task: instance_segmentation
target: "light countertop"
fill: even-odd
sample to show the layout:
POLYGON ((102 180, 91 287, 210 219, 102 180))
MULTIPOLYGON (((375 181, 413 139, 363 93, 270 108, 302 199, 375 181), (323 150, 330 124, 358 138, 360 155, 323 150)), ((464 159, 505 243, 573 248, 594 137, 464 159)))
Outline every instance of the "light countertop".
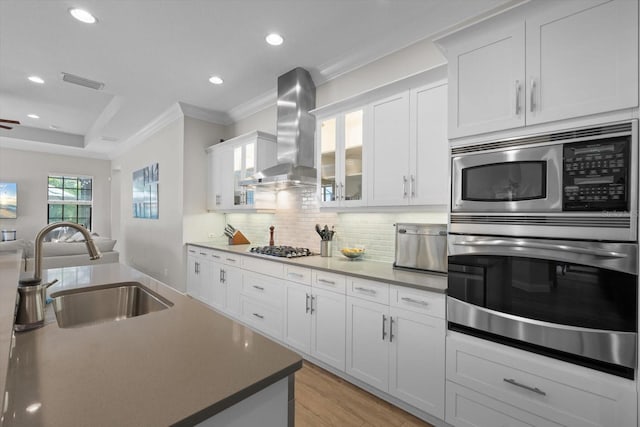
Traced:
MULTIPOLYGON (((61 290, 115 282, 136 281, 174 303, 170 308, 137 317, 76 328, 61 329, 48 312, 48 324, 39 329, 16 334, 8 370, 5 408, 2 426, 137 426, 194 425, 291 374, 302 366, 300 356, 241 325, 219 314, 202 304, 125 265, 117 263, 46 270, 45 279, 59 278, 61 282, 48 289, 50 294, 61 290)), ((0 297, 5 315, 5 298, 3 293, 0 297)), ((2 293, 8 280, 3 280, 2 293)))
POLYGON ((255 245, 226 245, 213 242, 188 243, 188 244, 206 248, 214 249, 258 258, 276 262, 279 262, 336 273, 349 275, 366 279, 381 281, 392 284, 441 293, 445 293, 447 288, 447 281, 446 274, 395 269, 391 263, 387 263, 364 260, 350 260, 341 255, 332 257, 310 256, 294 258, 283 258, 256 254, 249 252, 250 247, 255 245))

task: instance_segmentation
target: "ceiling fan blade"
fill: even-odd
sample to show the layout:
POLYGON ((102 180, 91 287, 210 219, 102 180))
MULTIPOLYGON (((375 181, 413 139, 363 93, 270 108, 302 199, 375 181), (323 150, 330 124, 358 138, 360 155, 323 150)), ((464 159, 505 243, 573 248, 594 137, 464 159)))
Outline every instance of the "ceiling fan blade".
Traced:
POLYGON ((20 122, 16 120, 0 119, 0 122, 7 123, 16 124, 20 124, 20 122))
POLYGON ((8 130, 12 129, 12 127, 1 125, 0 124, 0 128, 8 129, 8 130))

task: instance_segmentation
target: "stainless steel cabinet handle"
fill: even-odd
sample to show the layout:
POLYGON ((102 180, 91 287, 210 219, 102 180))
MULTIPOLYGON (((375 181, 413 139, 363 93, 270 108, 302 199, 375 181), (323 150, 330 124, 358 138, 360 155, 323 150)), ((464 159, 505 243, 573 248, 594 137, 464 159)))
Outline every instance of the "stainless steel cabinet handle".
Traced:
POLYGON ((221 257, 218 255, 212 254, 211 256, 216 259, 220 259, 221 257))
POLYGON ((503 378, 503 381, 513 385, 527 390, 538 394, 544 396, 546 396, 546 392, 543 391, 536 387, 527 386, 527 385, 519 383, 515 379, 511 379, 503 378))
POLYGON ((253 285, 253 288, 257 289, 261 291, 264 291, 264 287, 259 286, 257 285, 253 285))
POLYGON ((309 313, 310 308, 309 305, 310 296, 307 292, 306 294, 306 308, 305 313, 309 313))
POLYGON ((385 315, 383 313, 382 318, 382 340, 384 341, 386 337, 386 332, 385 328, 386 320, 387 319, 385 315))
POLYGON ((408 181, 406 176, 403 176, 403 198, 406 198, 408 194, 407 191, 407 183, 408 181))
POLYGON ((226 258, 226 260, 230 262, 234 262, 234 263, 238 261, 235 259, 230 258, 226 258))
POLYGON ((532 78, 531 80, 530 87, 531 85, 530 94, 530 111, 533 113, 536 107, 536 106, 534 98, 535 94, 535 85, 536 87, 535 79, 532 78))
POLYGON ((515 84, 516 98, 516 103, 515 112, 516 116, 519 116, 521 111, 520 102, 520 96, 521 88, 520 81, 516 80, 515 84))
POLYGON ((416 197, 415 184, 415 177, 416 176, 412 175, 410 177, 410 189, 411 197, 414 198, 416 197))
POLYGON ((202 252, 200 252, 200 255, 204 256, 208 255, 206 253, 202 252))
POLYGON ((566 251, 580 254, 591 255, 606 258, 623 258, 627 257, 627 254, 611 251, 578 247, 569 245, 559 244, 553 244, 530 242, 519 240, 510 241, 512 240, 492 239, 493 240, 471 241, 467 241, 455 242, 454 245, 461 246, 494 247, 506 247, 562 251, 566 251))
POLYGON ((199 264, 197 261, 194 266, 194 271, 197 275, 199 272, 199 264))
POLYGON ((314 300, 316 300, 316 296, 315 298, 312 294, 310 297, 310 313, 313 314, 315 310, 316 312, 317 310, 317 303, 315 309, 314 308, 314 300))
POLYGON ((425 306, 429 305, 428 302, 411 298, 409 297, 402 297, 401 300, 412 303, 419 304, 425 306))
POLYGON ((216 205, 220 205, 221 203, 221 195, 217 194, 215 196, 215 203, 216 205))
POLYGON ((194 250, 189 250, 187 251, 194 254, 197 252, 194 250))
POLYGON ((372 295, 378 294, 377 293, 375 290, 366 288, 359 287, 355 287, 354 289, 362 292, 368 293, 372 295))
POLYGON ((299 273, 289 272, 288 271, 288 276, 290 276, 302 278, 304 277, 304 275, 299 273))
POLYGON ((345 200, 344 191, 344 184, 342 183, 340 183, 340 198, 341 200, 345 200))
POLYGON ((333 281, 327 280, 328 279, 323 279, 319 278, 318 281, 318 282, 327 284, 332 285, 336 286, 334 285, 337 284, 333 281))
POLYGON ((253 316, 257 317, 261 319, 264 319, 264 316, 257 313, 253 313, 253 316))
POLYGON ((393 325, 394 321, 392 316, 390 316, 390 325, 389 336, 389 340, 390 344, 392 342, 394 337, 393 332, 393 325))

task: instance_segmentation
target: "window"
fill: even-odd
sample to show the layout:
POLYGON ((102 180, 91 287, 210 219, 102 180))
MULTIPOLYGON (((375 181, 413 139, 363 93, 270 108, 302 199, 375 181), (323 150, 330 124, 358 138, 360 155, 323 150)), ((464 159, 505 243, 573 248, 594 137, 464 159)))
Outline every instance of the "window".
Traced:
POLYGON ((92 177, 87 177, 56 175, 50 175, 48 178, 48 223, 63 221, 68 221, 80 224, 91 231, 92 217, 92 177))

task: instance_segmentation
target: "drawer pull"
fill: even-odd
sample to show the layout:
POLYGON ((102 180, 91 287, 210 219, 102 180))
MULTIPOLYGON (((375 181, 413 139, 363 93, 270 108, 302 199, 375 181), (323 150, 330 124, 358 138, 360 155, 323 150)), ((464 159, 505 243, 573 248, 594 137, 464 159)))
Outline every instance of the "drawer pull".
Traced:
POLYGON ((189 250, 187 251, 194 254, 197 252, 194 250, 189 250))
POLYGON ((411 298, 409 297, 402 297, 401 300, 404 301, 421 305, 426 306, 430 305, 428 303, 428 302, 411 298))
POLYGON ((372 295, 376 295, 377 293, 375 290, 366 288, 359 287, 355 287, 355 291, 356 290, 363 292, 368 293, 372 295))
POLYGON ((304 277, 304 275, 299 273, 289 272, 288 271, 288 276, 290 276, 302 278, 304 277))
POLYGON ((336 284, 335 282, 330 280, 318 278, 318 282, 335 286, 336 284))
POLYGON ((264 287, 259 286, 257 285, 253 285, 253 288, 257 289, 261 291, 264 291, 264 287))
POLYGON ((546 392, 545 392, 541 390, 536 387, 533 387, 522 384, 518 382, 514 379, 510 379, 504 378, 503 381, 513 385, 527 390, 538 394, 544 396, 546 396, 546 392))
POLYGON ((220 256, 218 255, 212 254, 211 256, 216 259, 220 259, 220 256))
POLYGON ((200 252, 200 255, 204 256, 208 255, 206 253, 202 252, 200 252))
POLYGON ((232 262, 237 262, 237 260, 235 259, 230 258, 226 258, 227 261, 232 262))
POLYGON ((253 316, 258 317, 256 318, 264 319, 264 316, 257 313, 253 313, 253 316))

